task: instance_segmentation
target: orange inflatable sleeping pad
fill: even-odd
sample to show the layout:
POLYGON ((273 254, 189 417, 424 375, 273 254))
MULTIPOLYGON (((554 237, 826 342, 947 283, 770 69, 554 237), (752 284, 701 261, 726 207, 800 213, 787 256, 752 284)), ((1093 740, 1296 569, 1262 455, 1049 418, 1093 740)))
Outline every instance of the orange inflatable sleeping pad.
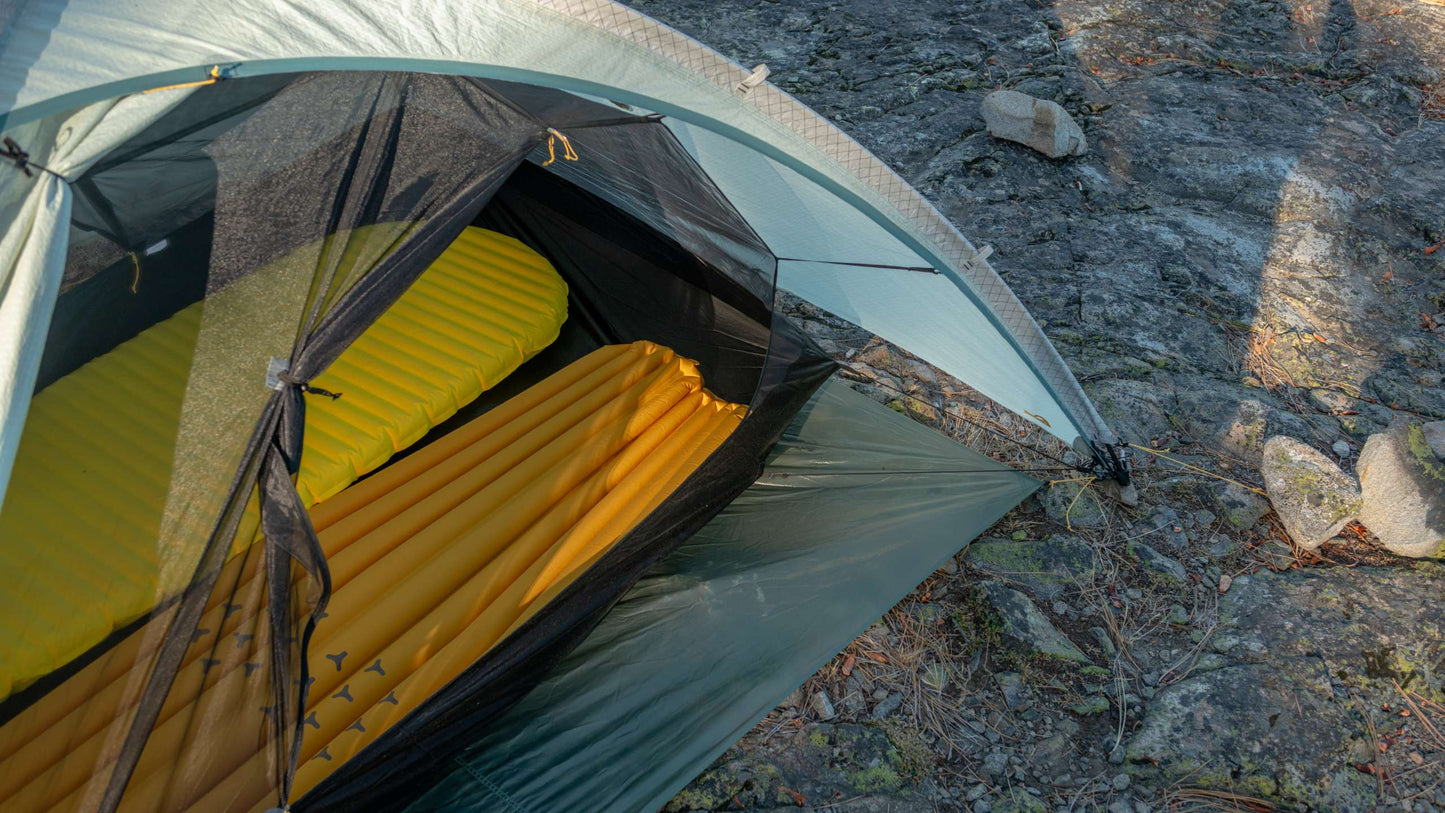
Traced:
MULTIPOLYGON (((311 684, 300 766, 292 796, 298 798, 396 723, 535 613, 672 493, 741 422, 745 407, 720 400, 707 391, 694 363, 650 342, 600 348, 467 424, 311 509, 330 566, 334 592, 310 648, 311 684)), ((259 555, 230 561, 219 583, 238 586, 213 599, 123 798, 122 810, 262 811, 274 804, 270 759, 253 736, 215 736, 232 710, 265 695, 267 632, 263 579, 254 578, 259 555)), ((143 628, 0 728, 0 807, 8 811, 80 810, 99 797, 121 738, 115 722, 134 699, 132 667, 147 645, 143 628)))

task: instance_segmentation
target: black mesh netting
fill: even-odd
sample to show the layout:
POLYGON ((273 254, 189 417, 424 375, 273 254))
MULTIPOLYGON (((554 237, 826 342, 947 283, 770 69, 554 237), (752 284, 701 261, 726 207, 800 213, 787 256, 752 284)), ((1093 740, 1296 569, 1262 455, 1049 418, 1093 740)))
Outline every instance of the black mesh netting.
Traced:
MULTIPOLYGON (((301 797, 314 807, 352 808, 371 792, 400 804, 419 760, 458 746, 528 687, 644 569, 719 509, 756 475, 763 452, 828 368, 799 336, 778 336, 772 310, 775 261, 764 245, 661 123, 546 89, 423 74, 337 72, 232 80, 206 86, 78 179, 64 290, 56 307, 35 397, 0 521, 0 544, 13 567, 0 594, 14 656, 0 667, 0 801, 6 810, 260 810, 301 797), (331 595, 331 569, 313 524, 315 504, 386 462, 386 455, 353 466, 333 488, 305 481, 309 409, 345 412, 402 451, 411 441, 357 397, 311 385, 474 223, 505 231, 547 258, 567 281, 569 313, 588 323, 582 345, 651 339, 698 359, 710 388, 753 409, 734 437, 547 608, 388 730, 366 732, 361 717, 320 721, 314 713, 320 699, 383 705, 394 700, 352 696, 353 677, 388 669, 370 648, 309 645, 331 595), (334 757, 327 744, 354 728, 368 743, 334 757), (550 139, 559 159, 541 169, 550 139)), ((404 345, 366 362, 394 380, 427 376, 428 364, 404 345)), ((496 295, 517 295, 503 280, 496 295)))
POLYGON ((99 271, 72 264, 71 287, 60 301, 42 378, 0 523, 0 534, 52 539, 55 545, 5 580, 25 658, 15 676, 0 776, 6 809, 245 809, 286 795, 306 681, 301 645, 326 592, 326 571, 292 480, 298 466, 305 409, 306 385, 373 321, 476 214, 491 193, 541 137, 540 122, 475 83, 460 78, 410 74, 330 73, 218 83, 196 94, 82 178, 75 226, 100 234, 123 259, 99 271))

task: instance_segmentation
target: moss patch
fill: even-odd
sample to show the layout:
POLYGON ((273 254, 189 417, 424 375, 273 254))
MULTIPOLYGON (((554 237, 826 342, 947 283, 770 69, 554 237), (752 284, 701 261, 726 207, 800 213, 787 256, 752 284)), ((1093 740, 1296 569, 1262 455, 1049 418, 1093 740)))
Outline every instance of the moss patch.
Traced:
POLYGON ((903 782, 901 778, 891 765, 876 765, 860 771, 848 773, 848 781, 851 786, 862 792, 869 793, 875 793, 881 791, 895 791, 902 787, 903 782))
POLYGON ((1445 482, 1445 466, 1437 460, 1424 435, 1421 425, 1413 423, 1408 426, 1406 433, 1406 441, 1408 450, 1426 476, 1430 477, 1438 482, 1445 482))
POLYGON ((934 761, 934 750, 914 731, 903 726, 895 720, 889 720, 881 726, 892 747, 888 753, 889 760, 897 773, 903 778, 913 782, 919 781, 929 773, 934 761))

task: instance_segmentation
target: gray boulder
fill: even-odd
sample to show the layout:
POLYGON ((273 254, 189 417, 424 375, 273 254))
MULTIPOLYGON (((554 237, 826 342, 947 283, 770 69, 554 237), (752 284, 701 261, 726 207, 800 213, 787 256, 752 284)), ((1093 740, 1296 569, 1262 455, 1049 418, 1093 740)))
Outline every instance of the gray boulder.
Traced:
POLYGON ((994 581, 987 581, 978 585, 1001 618, 1003 634, 1028 650, 1059 659, 1087 663, 1089 659, 1071 641, 1054 627, 1025 594, 994 581))
POLYGON ((1349 522, 1359 515, 1361 504, 1359 488, 1351 478, 1342 472, 1336 464, 1314 448, 1287 436, 1274 436, 1266 442, 1263 450, 1261 471, 1270 500, 1292 540, 1304 550, 1313 550, 1337 534, 1349 522))
POLYGON ((1384 433, 1373 435, 1367 441, 1357 463, 1363 505, 1359 519, 1379 538, 1386 548, 1399 555, 1414 557, 1445 557, 1445 420, 1430 423, 1400 422, 1384 433))
POLYGON ((980 111, 992 136, 1024 144, 1051 158, 1084 155, 1087 151, 1087 142, 1081 129, 1068 113, 1056 103, 1039 99, 1015 91, 1001 90, 990 93, 984 98, 980 111))

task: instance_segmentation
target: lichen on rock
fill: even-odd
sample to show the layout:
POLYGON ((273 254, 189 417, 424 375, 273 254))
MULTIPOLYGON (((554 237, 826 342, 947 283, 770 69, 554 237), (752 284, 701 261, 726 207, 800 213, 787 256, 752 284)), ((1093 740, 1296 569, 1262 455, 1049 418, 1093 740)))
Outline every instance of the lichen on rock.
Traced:
POLYGON ((1292 540, 1305 550, 1313 550, 1335 535, 1360 514, 1361 504, 1359 488, 1353 479, 1343 473, 1335 463, 1313 448, 1289 436, 1274 436, 1264 446, 1261 471, 1270 500, 1292 540))
POLYGON ((1379 538, 1386 548, 1400 555, 1414 557, 1445 557, 1445 465, 1427 438, 1426 427, 1434 434, 1444 422, 1423 425, 1417 422, 1399 422, 1386 432, 1370 436, 1357 462, 1363 503, 1360 520, 1379 538))

